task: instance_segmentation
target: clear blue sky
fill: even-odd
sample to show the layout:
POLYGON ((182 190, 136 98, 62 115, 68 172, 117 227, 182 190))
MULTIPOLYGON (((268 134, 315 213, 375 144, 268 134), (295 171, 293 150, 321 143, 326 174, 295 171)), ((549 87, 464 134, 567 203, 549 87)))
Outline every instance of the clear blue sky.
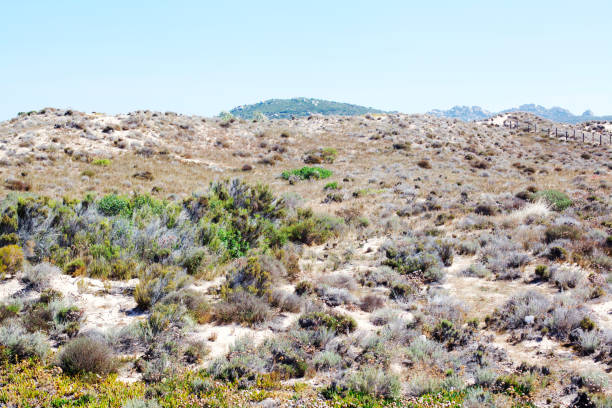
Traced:
POLYGON ((212 115, 239 105, 272 98, 302 96, 328 99, 405 112, 423 112, 432 108, 447 108, 455 104, 478 105, 495 110, 527 103, 564 106, 578 114, 590 107, 597 114, 612 113, 612 0, 599 1, 467 1, 339 1, 143 1, 4 1, 0 16, 0 119, 7 119, 19 112, 48 106, 114 113, 145 109, 212 115))

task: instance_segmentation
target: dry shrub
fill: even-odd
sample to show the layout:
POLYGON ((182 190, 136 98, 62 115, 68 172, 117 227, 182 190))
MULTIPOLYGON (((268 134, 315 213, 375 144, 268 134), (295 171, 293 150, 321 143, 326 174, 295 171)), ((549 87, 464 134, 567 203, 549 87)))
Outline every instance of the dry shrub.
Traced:
POLYGON ((424 159, 419 161, 418 160, 417 165, 420 167, 424 169, 431 169, 431 165, 429 161, 430 160, 424 159))
POLYGON ((100 340, 87 337, 79 337, 64 346, 58 357, 58 362, 63 371, 69 374, 78 374, 91 373, 105 375, 115 371, 116 369, 116 361, 110 348, 107 344, 100 340))
POLYGON ((383 297, 371 294, 370 294, 362 298, 360 305, 361 309, 366 312, 371 312, 384 306, 385 300, 383 297))
POLYGON ((13 179, 7 179, 5 182, 5 188, 9 190, 16 191, 30 191, 31 189, 31 185, 29 182, 21 180, 13 179))

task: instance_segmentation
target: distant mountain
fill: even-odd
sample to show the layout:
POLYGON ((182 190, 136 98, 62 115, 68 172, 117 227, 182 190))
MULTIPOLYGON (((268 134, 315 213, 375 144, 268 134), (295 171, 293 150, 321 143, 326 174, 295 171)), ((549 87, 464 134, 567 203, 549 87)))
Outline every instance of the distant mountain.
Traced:
POLYGON ((234 116, 246 119, 252 119, 256 113, 260 113, 271 119, 298 117, 308 116, 312 114, 348 116, 355 115, 361 115, 369 113, 385 113, 384 111, 368 107, 319 99, 305 98, 282 99, 273 99, 249 105, 241 105, 229 111, 234 116))
POLYGON ((466 121, 482 120, 494 115, 493 113, 482 108, 478 106, 456 106, 448 110, 440 110, 436 109, 426 113, 440 117, 454 118, 466 121))
POLYGON ((569 110, 559 107, 546 108, 540 105, 530 104, 525 104, 518 107, 508 109, 494 113, 477 106, 467 107, 469 106, 456 106, 448 110, 433 110, 426 113, 441 117, 455 118, 466 121, 482 120, 500 113, 515 112, 525 112, 534 114, 542 118, 557 122, 574 124, 587 121, 600 120, 612 121, 612 115, 604 116, 595 116, 591 110, 587 110, 581 115, 574 115, 569 110))

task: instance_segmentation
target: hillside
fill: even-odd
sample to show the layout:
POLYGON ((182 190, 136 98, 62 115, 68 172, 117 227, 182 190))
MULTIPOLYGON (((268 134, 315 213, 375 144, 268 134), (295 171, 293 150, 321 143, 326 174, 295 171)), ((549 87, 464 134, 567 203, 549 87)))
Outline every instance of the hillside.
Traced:
POLYGON ((260 113, 271 119, 288 119, 292 117, 302 117, 309 116, 314 114, 346 116, 361 115, 369 113, 383 113, 383 111, 373 108, 350 104, 311 98, 294 98, 290 99, 273 99, 250 105, 242 105, 235 108, 230 111, 231 114, 237 117, 245 119, 252 119, 256 113, 260 113))
POLYGON ((530 113, 545 119, 561 123, 575 124, 590 121, 612 121, 612 115, 604 116, 595 116, 592 111, 588 110, 581 115, 574 115, 569 110, 558 107, 546 108, 540 105, 530 104, 525 104, 518 107, 506 109, 499 112, 491 112, 478 106, 469 107, 467 106, 456 106, 447 110, 441 110, 437 109, 427 112, 429 114, 440 117, 456 118, 465 121, 483 120, 501 113, 518 112, 530 113))
MULTIPOLYGON (((532 114, 514 114, 471 123, 428 115, 387 114, 264 120, 192 116, 168 112, 140 111, 115 115, 49 108, 0 123, 0 405, 14 407, 307 407, 345 408, 502 407, 608 407, 612 398, 612 145, 559 140, 548 135, 502 126, 506 117, 524 124, 536 121, 532 114)), ((538 128, 563 125, 540 119, 538 128)))

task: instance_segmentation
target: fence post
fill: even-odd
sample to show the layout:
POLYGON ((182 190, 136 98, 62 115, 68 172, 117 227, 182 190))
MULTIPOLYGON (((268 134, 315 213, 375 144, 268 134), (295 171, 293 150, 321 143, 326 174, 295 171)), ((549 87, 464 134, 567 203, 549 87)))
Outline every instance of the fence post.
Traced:
POLYGON ((601 147, 602 143, 602 135, 600 132, 600 143, 599 143, 601 147))
POLYGON ((565 131, 566 143, 568 140, 568 131, 567 130, 565 131))
POLYGON ((582 143, 584 143, 584 132, 582 132, 582 143))
POLYGON ((555 128, 555 138, 559 137, 558 136, 558 130, 559 129, 555 128))

